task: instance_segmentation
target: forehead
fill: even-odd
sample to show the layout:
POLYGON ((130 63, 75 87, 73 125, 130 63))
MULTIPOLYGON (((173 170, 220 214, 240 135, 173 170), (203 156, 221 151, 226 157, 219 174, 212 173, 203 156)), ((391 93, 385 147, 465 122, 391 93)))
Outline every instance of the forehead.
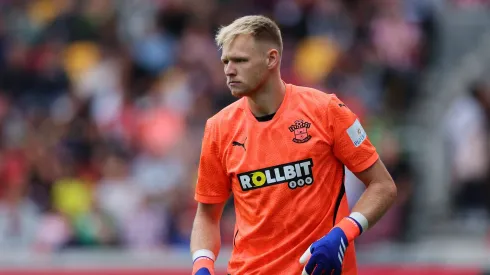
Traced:
POLYGON ((237 36, 229 43, 223 45, 222 52, 222 58, 228 58, 232 56, 251 55, 257 52, 259 48, 253 36, 246 34, 242 34, 237 36))

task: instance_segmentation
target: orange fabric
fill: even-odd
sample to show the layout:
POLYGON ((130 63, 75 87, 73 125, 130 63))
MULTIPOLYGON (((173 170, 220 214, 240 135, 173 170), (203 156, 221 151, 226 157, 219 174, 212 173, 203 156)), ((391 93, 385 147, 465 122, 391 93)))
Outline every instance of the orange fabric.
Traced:
POLYGON ((198 270, 202 268, 206 268, 210 271, 211 275, 214 275, 214 262, 210 259, 206 257, 202 257, 200 258, 199 258, 194 262, 193 267, 192 274, 194 275, 198 270))
MULTIPOLYGON (((344 163, 351 171, 358 172, 368 168, 379 158, 376 150, 367 138, 356 146, 354 142, 358 137, 351 138, 348 133, 357 118, 335 95, 325 93, 309 88, 287 84, 286 95, 280 107, 271 121, 258 122, 250 111, 246 98, 238 100, 208 120, 205 130, 195 195, 196 200, 203 203, 218 203, 226 201, 233 192, 236 216, 234 247, 227 271, 232 275, 277 274, 301 274, 302 268, 298 260, 310 244, 322 237, 339 221, 349 214, 346 196, 342 193, 344 177, 344 163)), ((350 244, 346 252, 343 275, 357 275, 354 245, 350 244)))
POLYGON ((358 225, 351 219, 346 217, 341 220, 335 227, 337 227, 341 228, 344 232, 346 236, 349 243, 351 243, 356 237, 360 235, 360 229, 358 225))

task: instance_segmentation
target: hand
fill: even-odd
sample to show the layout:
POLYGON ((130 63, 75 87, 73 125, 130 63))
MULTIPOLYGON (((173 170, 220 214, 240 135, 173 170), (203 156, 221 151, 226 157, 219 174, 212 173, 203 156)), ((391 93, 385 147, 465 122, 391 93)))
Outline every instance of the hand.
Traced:
POLYGON ((343 230, 338 227, 334 227, 329 233, 311 245, 300 258, 300 264, 306 264, 301 275, 316 275, 327 274, 340 275, 342 271, 342 265, 344 257, 344 254, 348 245, 348 240, 343 230))
POLYGON ((193 270, 192 274, 195 275, 214 275, 214 261, 206 257, 199 257, 201 258, 196 259, 193 266, 193 270))
POLYGON ((211 271, 210 273, 209 269, 205 268, 202 268, 198 270, 195 274, 196 275, 211 275, 211 271))

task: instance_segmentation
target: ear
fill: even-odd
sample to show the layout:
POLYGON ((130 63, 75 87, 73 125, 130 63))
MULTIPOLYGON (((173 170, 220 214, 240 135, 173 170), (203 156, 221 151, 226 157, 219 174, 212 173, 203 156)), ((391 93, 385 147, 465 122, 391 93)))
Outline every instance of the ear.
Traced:
POLYGON ((274 49, 270 49, 267 53, 267 65, 268 69, 272 69, 279 65, 280 60, 280 56, 278 50, 274 49))

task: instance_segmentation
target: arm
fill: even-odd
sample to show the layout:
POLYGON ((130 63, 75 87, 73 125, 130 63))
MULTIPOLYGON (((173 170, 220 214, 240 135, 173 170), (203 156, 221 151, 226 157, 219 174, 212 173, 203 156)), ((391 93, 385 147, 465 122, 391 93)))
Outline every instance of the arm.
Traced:
POLYGON ((353 208, 351 212, 357 212, 362 214, 367 220, 370 227, 376 224, 394 202, 397 195, 397 188, 391 176, 382 161, 378 159, 371 167, 361 172, 354 173, 367 187, 363 194, 353 208))
POLYGON ((219 146, 217 142, 220 139, 214 124, 208 120, 206 124, 203 140, 196 187, 195 192, 195 198, 198 203, 198 207, 191 235, 191 243, 190 248, 192 253, 193 265, 193 275, 214 275, 214 262, 220 250, 220 221, 223 210, 231 191, 231 184, 225 168, 221 160, 219 146))
POLYGON ((224 207, 226 202, 213 204, 199 203, 192 230, 191 237, 191 243, 190 247, 193 261, 193 268, 192 275, 214 275, 214 262, 219 252, 221 243, 220 228, 220 221, 224 207))
POLYGON ((192 230, 190 248, 193 255, 197 250, 205 249, 211 251, 217 256, 219 253, 221 243, 220 232, 220 220, 225 204, 226 203, 212 204, 199 203, 192 230))
POLYGON ((354 207, 351 214, 341 220, 323 237, 312 244, 300 258, 300 263, 305 265, 302 275, 311 274, 315 275, 324 273, 336 275, 341 274, 345 254, 349 245, 357 237, 378 221, 386 212, 396 199, 397 189, 390 175, 378 155, 375 148, 371 143, 357 116, 336 97, 332 97, 327 108, 327 123, 334 154, 338 160, 353 172, 367 187, 359 200, 354 207))
POLYGON ((345 232, 348 242, 353 241, 356 237, 375 224, 386 212, 393 203, 397 194, 397 189, 389 173, 383 163, 380 159, 376 149, 369 139, 358 118, 350 109, 337 98, 333 97, 328 107, 329 118, 329 128, 332 135, 333 150, 337 159, 341 162, 361 180, 365 184, 367 188, 352 210, 351 216, 339 222, 337 226, 341 227, 345 232))

